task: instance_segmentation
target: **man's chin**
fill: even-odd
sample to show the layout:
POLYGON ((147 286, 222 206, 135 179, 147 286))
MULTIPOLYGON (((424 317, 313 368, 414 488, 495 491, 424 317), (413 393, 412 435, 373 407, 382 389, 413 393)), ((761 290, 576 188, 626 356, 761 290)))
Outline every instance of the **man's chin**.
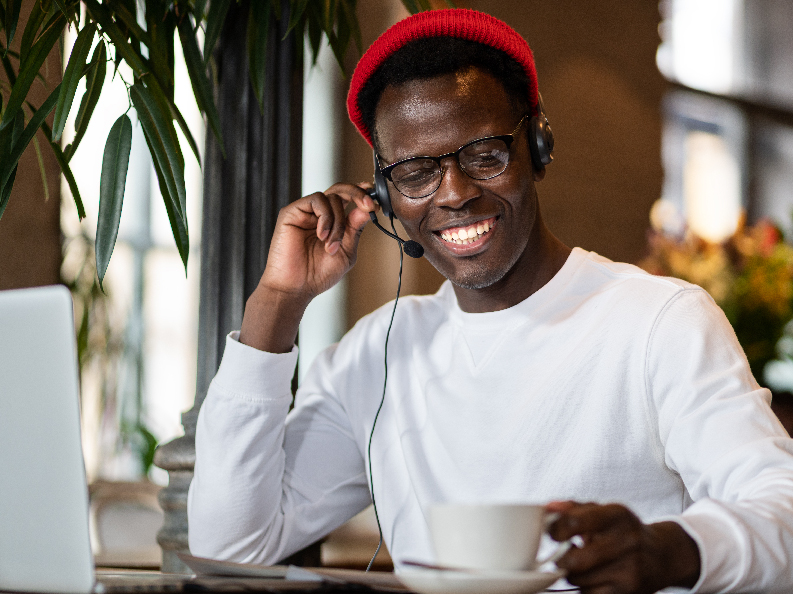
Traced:
POLYGON ((509 261, 503 261, 496 264, 489 263, 487 258, 476 257, 467 259, 463 262, 452 263, 437 254, 425 252, 425 256, 436 269, 456 287, 471 290, 479 290, 488 288, 500 282, 513 268, 520 258, 522 252, 517 250, 512 253, 509 261))
POLYGON ((471 290, 479 290, 488 288, 496 284, 506 276, 512 266, 506 266, 501 269, 496 269, 484 266, 473 266, 463 271, 456 271, 452 274, 448 275, 443 275, 455 285, 460 288, 471 290))

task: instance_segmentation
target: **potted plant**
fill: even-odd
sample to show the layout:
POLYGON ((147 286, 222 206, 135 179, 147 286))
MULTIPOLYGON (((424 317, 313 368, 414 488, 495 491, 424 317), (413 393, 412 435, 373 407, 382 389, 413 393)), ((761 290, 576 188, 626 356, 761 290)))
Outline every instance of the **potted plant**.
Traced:
MULTIPOLYGON (((69 164, 87 129, 109 71, 116 73, 122 61, 132 70, 132 80, 123 80, 128 89, 129 109, 135 109, 149 148, 176 245, 185 266, 190 252, 185 200, 184 159, 175 128, 182 131, 195 158, 200 160, 198 145, 174 100, 174 43, 180 42, 196 102, 222 150, 224 140, 213 89, 212 56, 232 0, 147 0, 141 7, 136 0, 35 0, 23 31, 19 28, 22 0, 0 1, 0 58, 8 83, 0 83, 0 218, 8 203, 20 158, 27 147, 41 129, 71 190, 80 219, 86 215, 81 196, 69 164), (63 79, 39 106, 29 100, 31 87, 43 78, 40 73, 45 61, 68 27, 78 34, 69 55, 64 57, 63 79), (64 147, 59 144, 69 115, 76 108, 74 142, 64 147), (76 91, 82 78, 86 81, 85 91, 77 102, 76 91), (52 127, 45 121, 54 112, 52 127)), ((297 52, 303 53, 303 37, 307 37, 315 62, 324 35, 340 64, 352 40, 361 47, 355 0, 256 0, 248 2, 247 48, 250 80, 259 103, 263 107, 268 44, 272 20, 288 19, 288 31, 296 31, 297 52)), ((122 208, 132 135, 131 118, 124 112, 108 131, 100 177, 99 215, 95 238, 96 272, 101 286, 116 240, 122 208)), ((402 0, 409 12, 430 9, 430 0, 402 0)))

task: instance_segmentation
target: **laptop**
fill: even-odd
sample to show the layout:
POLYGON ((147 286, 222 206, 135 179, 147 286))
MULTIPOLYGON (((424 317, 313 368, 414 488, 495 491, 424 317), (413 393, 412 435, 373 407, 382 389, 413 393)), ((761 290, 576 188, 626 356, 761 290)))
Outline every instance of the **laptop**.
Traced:
POLYGON ((60 592, 66 594, 88 594, 94 588, 94 566, 89 536, 89 501, 81 446, 77 360, 71 295, 63 285, 0 292, 0 591, 60 592))
POLYGON ((313 572, 290 566, 263 567, 182 556, 199 576, 102 569, 95 571, 89 533, 89 501, 80 434, 79 385, 72 299, 64 285, 0 292, 0 591, 70 594, 129 594, 198 591, 204 592, 306 590, 325 586, 327 591, 348 588, 347 584, 361 584, 373 589, 384 586, 403 589, 393 575, 377 575, 329 570, 313 572))

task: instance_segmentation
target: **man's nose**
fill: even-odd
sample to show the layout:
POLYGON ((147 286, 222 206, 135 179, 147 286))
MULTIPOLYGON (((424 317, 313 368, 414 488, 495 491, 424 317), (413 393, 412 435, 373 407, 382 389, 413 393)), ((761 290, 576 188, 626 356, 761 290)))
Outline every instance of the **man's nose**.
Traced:
POLYGON ((441 162, 442 174, 441 184, 435 192, 434 201, 436 205, 457 209, 462 208, 467 202, 476 198, 481 194, 481 189, 475 180, 467 175, 462 169, 455 156, 449 156, 441 162))

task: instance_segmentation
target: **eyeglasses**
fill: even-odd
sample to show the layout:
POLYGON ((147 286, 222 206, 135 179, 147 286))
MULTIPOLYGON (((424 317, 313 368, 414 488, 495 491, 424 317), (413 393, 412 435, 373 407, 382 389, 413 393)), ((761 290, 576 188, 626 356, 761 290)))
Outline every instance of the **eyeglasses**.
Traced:
POLYGON ((471 141, 453 152, 436 157, 424 156, 412 157, 395 163, 381 169, 383 176, 391 181, 399 192, 409 198, 418 199, 428 196, 437 190, 441 183, 444 169, 441 165, 441 161, 451 156, 455 158, 461 170, 472 179, 481 180, 491 179, 503 173, 509 164, 510 148, 517 133, 528 115, 524 115, 511 134, 488 137, 471 141))

